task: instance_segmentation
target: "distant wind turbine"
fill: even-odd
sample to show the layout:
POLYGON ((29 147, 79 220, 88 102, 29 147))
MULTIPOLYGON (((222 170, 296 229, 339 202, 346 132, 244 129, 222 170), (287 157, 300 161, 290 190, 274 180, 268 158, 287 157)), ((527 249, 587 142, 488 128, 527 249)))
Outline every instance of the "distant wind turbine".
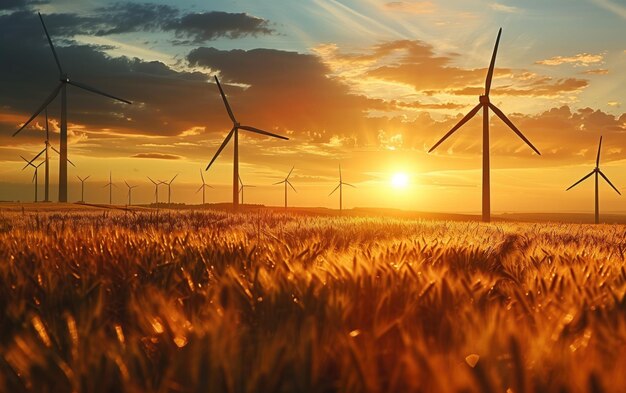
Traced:
POLYGON ((26 163, 26 165, 21 169, 23 170, 27 168, 28 166, 32 166, 34 169, 34 175, 32 181, 33 182, 35 187, 34 192, 34 202, 38 202, 38 171, 39 167, 46 161, 43 161, 37 165, 35 165, 31 162, 35 160, 34 159, 30 161, 29 161, 22 156, 20 156, 26 163))
POLYGON ((339 202, 340 212, 342 212, 342 207, 343 189, 343 185, 346 185, 351 187, 356 188, 354 185, 347 183, 343 182, 342 178, 342 174, 341 167, 339 164, 339 177, 340 175, 339 183, 337 186, 329 195, 330 197, 338 188, 339 190, 339 202))
POLYGON ((208 170, 230 140, 234 136, 234 147, 233 170, 233 207, 236 209, 238 205, 238 194, 239 190, 237 185, 239 177, 238 139, 238 132, 240 129, 263 135, 269 136, 285 140, 288 140, 289 138, 268 132, 254 127, 242 125, 237 121, 228 102, 216 75, 215 79, 226 109, 230 118, 233 122, 233 126, 231 130, 224 140, 205 170, 208 170))
POLYGON ((171 204, 171 184, 172 184, 179 174, 177 174, 168 182, 163 182, 163 184, 167 185, 168 189, 168 205, 171 204))
MULTIPOLYGON (((45 153, 44 158, 44 202, 50 202, 49 197, 49 149, 51 149, 61 156, 61 153, 50 143, 49 138, 49 124, 48 120, 47 107, 45 109, 46 133, 45 146, 31 161, 36 160, 40 156, 45 153)), ((72 161, 68 159, 68 163, 75 167, 76 167, 72 161)))
POLYGON ((620 195, 622 194, 619 191, 611 182, 599 168, 600 156, 602 141, 602 135, 600 139, 596 162, 596 167, 588 174, 565 190, 567 191, 571 189, 591 176, 595 173, 595 224, 599 223, 599 175, 620 195))
POLYGON ((295 167, 292 167, 292 168, 284 180, 275 183, 272 185, 277 185, 285 183, 284 184, 284 206, 286 210, 288 206, 287 202, 288 196, 288 192, 287 185, 289 185, 293 190, 293 191, 297 193, 296 189, 294 187, 289 180, 289 178, 293 171, 295 167))
POLYGON ((85 203, 84 196, 84 184, 86 180, 90 177, 90 175, 84 178, 79 177, 81 176, 77 176, 77 177, 81 183, 81 203, 85 203))
POLYGON ((496 57, 502 29, 500 27, 486 79, 485 90, 485 94, 479 97, 479 103, 430 149, 429 153, 433 151, 445 140, 477 114, 482 107, 483 111, 483 163, 482 196, 482 219, 485 223, 490 221, 490 168, 489 145, 489 108, 534 151, 539 155, 541 154, 521 132, 507 117, 504 113, 491 102, 489 96, 494 70, 496 57))
POLYGON ((202 170, 200 170, 200 174, 202 182, 202 184, 198 190, 195 192, 198 193, 201 189, 202 191, 202 203, 204 206, 205 202, 205 191, 206 187, 213 188, 213 187, 205 183, 205 180, 203 176, 202 170))
POLYGON ((51 39, 41 15, 39 14, 40 19, 60 74, 58 84, 44 102, 35 112, 13 135, 14 136, 20 132, 50 104, 56 97, 61 92, 61 116, 60 139, 60 155, 59 178, 59 202, 67 202, 67 105, 67 100, 66 95, 67 85, 72 85, 81 89, 119 101, 129 104, 132 102, 116 97, 79 82, 70 79, 68 75, 63 70, 51 39))
POLYGON ((109 187, 109 204, 112 205, 112 188, 113 186, 117 187, 117 185, 113 184, 112 181, 112 175, 110 171, 110 176, 109 183, 105 184, 104 187, 109 187))
POLYGON ((242 182, 241 177, 238 177, 239 182, 240 186, 239 190, 238 190, 241 195, 241 205, 245 204, 244 203, 244 190, 245 188, 256 187, 252 185, 246 185, 242 182))
POLYGON ((160 180, 156 181, 148 177, 148 178, 155 186, 155 202, 158 208, 159 199, 158 196, 158 191, 159 185, 166 184, 165 182, 160 180))
POLYGON ((131 195, 132 189, 136 188, 137 187, 136 185, 132 186, 130 186, 125 180, 124 182, 128 189, 128 206, 131 206, 132 204, 131 195))

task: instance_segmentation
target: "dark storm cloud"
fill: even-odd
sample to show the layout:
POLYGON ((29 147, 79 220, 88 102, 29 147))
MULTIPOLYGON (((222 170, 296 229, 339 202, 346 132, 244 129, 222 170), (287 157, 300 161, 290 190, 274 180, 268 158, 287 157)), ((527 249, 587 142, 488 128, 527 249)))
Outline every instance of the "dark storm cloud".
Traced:
POLYGON ((169 23, 163 26, 164 30, 173 30, 179 38, 187 38, 194 43, 199 43, 213 40, 223 37, 234 39, 246 36, 269 35, 275 32, 269 28, 268 21, 243 13, 230 13, 213 11, 211 12, 188 14, 177 20, 169 23))
POLYGON ((0 10, 6 10, 25 9, 35 5, 48 3, 47 1, 29 0, 2 0, 0 3, 0 10))
POLYGON ((95 32, 96 35, 104 35, 124 33, 140 31, 153 31, 161 29, 163 26, 171 24, 178 19, 179 10, 173 7, 166 5, 147 3, 125 3, 119 2, 108 7, 104 7, 97 9, 98 18, 109 27, 101 29, 95 32))
POLYGON ((230 13, 217 11, 183 14, 178 9, 168 5, 144 3, 119 2, 107 7, 103 7, 96 10, 97 16, 92 18, 95 26, 101 26, 93 32, 97 35, 106 35, 142 31, 162 31, 174 33, 178 43, 200 43, 221 38, 235 39, 247 36, 268 35, 274 33, 267 20, 249 15, 245 13, 230 13))

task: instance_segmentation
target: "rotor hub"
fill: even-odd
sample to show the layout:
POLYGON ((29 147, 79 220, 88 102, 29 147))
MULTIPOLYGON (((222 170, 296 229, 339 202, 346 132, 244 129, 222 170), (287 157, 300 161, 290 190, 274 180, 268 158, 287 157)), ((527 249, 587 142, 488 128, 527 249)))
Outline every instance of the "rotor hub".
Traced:
POLYGON ((481 95, 479 98, 479 102, 484 105, 489 105, 490 102, 489 97, 488 95, 481 95))
POLYGON ((234 126, 235 128, 239 128, 240 127, 240 123, 236 122, 234 122, 234 126))
POLYGON ((70 80, 67 74, 64 74, 60 76, 60 81, 64 83, 69 83, 70 81, 70 80))

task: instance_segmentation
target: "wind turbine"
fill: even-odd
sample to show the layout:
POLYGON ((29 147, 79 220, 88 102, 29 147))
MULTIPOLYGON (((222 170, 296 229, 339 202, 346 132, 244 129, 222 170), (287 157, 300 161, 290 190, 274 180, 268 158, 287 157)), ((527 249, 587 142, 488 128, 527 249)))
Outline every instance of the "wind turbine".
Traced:
POLYGON ((224 140, 205 170, 208 170, 230 140, 234 136, 234 147, 233 170, 233 206, 236 210, 238 206, 238 196, 239 190, 237 185, 239 177, 238 139, 238 133, 240 129, 263 135, 269 136, 285 140, 288 140, 289 138, 268 132, 254 127, 242 125, 237 121, 228 102, 216 75, 215 79, 226 109, 230 118, 233 122, 233 126, 231 130, 224 140))
POLYGON ((138 186, 130 186, 125 180, 124 182, 125 184, 128 188, 128 206, 130 206, 132 205, 131 200, 131 195, 132 189, 136 188, 138 186))
POLYGON ((284 180, 275 183, 272 185, 277 185, 285 183, 284 184, 284 197, 285 209, 287 209, 287 202, 288 192, 287 185, 289 185, 293 190, 293 191, 297 193, 296 189, 295 189, 291 183, 290 184, 289 178, 295 167, 292 167, 292 168, 284 180))
POLYGON ((85 203, 84 196, 84 183, 90 176, 90 175, 84 178, 79 177, 81 176, 77 176, 77 177, 81 183, 81 203, 85 203))
POLYGON ((479 97, 479 103, 430 149, 429 153, 433 151, 445 140, 477 114, 482 107, 483 111, 483 155, 482 198, 482 219, 485 223, 490 221, 490 168, 489 145, 489 108, 515 133, 533 150, 539 155, 541 154, 521 132, 507 117, 504 113, 491 102, 489 97, 498 47, 502 29, 500 28, 495 45, 485 84, 485 94, 479 97))
POLYGON ((205 191, 206 187, 213 188, 213 187, 205 183, 205 180, 202 173, 202 170, 200 170, 201 180, 202 178, 202 184, 198 190, 195 192, 198 193, 201 189, 202 191, 202 203, 204 206, 205 202, 205 191))
POLYGON ((161 182, 166 185, 167 185, 168 189, 168 205, 171 204, 171 185, 176 178, 179 174, 177 174, 168 182, 161 182))
POLYGON ((158 189, 159 185, 165 184, 165 182, 160 180, 156 181, 155 181, 149 177, 148 178, 155 186, 155 202, 158 208, 159 199, 158 201, 158 189))
MULTIPOLYGON (((31 161, 35 160, 40 156, 45 153, 44 158, 44 164, 45 162, 44 171, 44 202, 50 202, 49 197, 49 149, 51 149, 61 156, 61 153, 54 146, 50 144, 49 139, 49 124, 48 120, 47 107, 45 109, 46 133, 45 146, 31 161)), ((72 161, 68 159, 67 162, 74 167, 76 167, 72 161)))
POLYGON ((26 160, 23 156, 19 156, 27 163, 22 170, 26 169, 28 166, 32 166, 34 169, 34 175, 32 181, 35 185, 34 196, 35 197, 34 201, 38 203, 38 171, 39 167, 46 161, 42 161, 39 165, 35 165, 31 162, 35 160, 34 159, 30 161, 26 160))
POLYGON ((244 202, 244 189, 247 187, 256 187, 252 185, 246 185, 242 182, 241 177, 238 177, 239 182, 240 186, 239 190, 238 190, 241 195, 241 203, 243 206, 244 202))
POLYGON ((600 139, 596 162, 596 167, 588 174, 565 190, 567 191, 571 189, 591 176, 595 173, 595 224, 599 224, 599 181, 598 174, 620 195, 622 194, 619 191, 611 182, 599 168, 600 156, 602 141, 602 135, 600 139))
POLYGON ((110 171, 110 176, 109 183, 105 184, 104 187, 109 187, 109 204, 112 205, 112 188, 113 186, 117 187, 117 185, 113 184, 112 181, 112 175, 110 171))
POLYGON ((339 164, 339 170, 340 180, 338 186, 328 195, 331 196, 338 188, 339 190, 339 196, 340 196, 339 200, 340 212, 342 212, 342 197, 343 185, 346 185, 351 187, 356 188, 354 185, 347 183, 343 182, 342 178, 342 174, 341 167, 339 164))
POLYGON ((20 132, 52 102, 60 92, 61 96, 61 116, 60 139, 60 155, 59 178, 59 202, 67 202, 67 99, 66 95, 67 85, 72 85, 81 89, 119 101, 129 104, 132 102, 126 100, 109 94, 79 82, 70 79, 67 73, 65 73, 61 65, 55 49, 40 12, 39 17, 51 49, 60 74, 58 84, 44 102, 34 113, 13 135, 14 136, 20 132))

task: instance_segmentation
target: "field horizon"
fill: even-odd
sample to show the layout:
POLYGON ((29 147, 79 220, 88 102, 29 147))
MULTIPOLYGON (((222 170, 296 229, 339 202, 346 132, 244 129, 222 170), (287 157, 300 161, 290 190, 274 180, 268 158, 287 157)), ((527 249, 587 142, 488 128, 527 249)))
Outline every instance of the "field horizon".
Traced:
MULTIPOLYGON (((434 212, 385 208, 365 207, 345 208, 342 212, 337 209, 322 207, 289 207, 273 206, 258 204, 239 204, 238 213, 263 212, 287 213, 296 215, 313 216, 377 217, 433 220, 438 221, 481 221, 480 213, 434 212)), ((159 203, 158 207, 154 204, 121 205, 93 204, 76 202, 72 203, 44 202, 22 202, 0 201, 0 212, 5 211, 12 212, 24 210, 28 212, 67 211, 121 210, 134 212, 163 210, 179 211, 212 210, 224 212, 233 212, 232 203, 217 203, 195 204, 173 203, 174 204, 159 203)), ((494 212, 492 216, 492 222, 524 222, 528 223, 539 222, 594 224, 594 214, 581 212, 562 212, 558 213, 532 212, 494 212)), ((600 215, 601 224, 626 224, 626 213, 616 212, 607 212, 600 215)))

